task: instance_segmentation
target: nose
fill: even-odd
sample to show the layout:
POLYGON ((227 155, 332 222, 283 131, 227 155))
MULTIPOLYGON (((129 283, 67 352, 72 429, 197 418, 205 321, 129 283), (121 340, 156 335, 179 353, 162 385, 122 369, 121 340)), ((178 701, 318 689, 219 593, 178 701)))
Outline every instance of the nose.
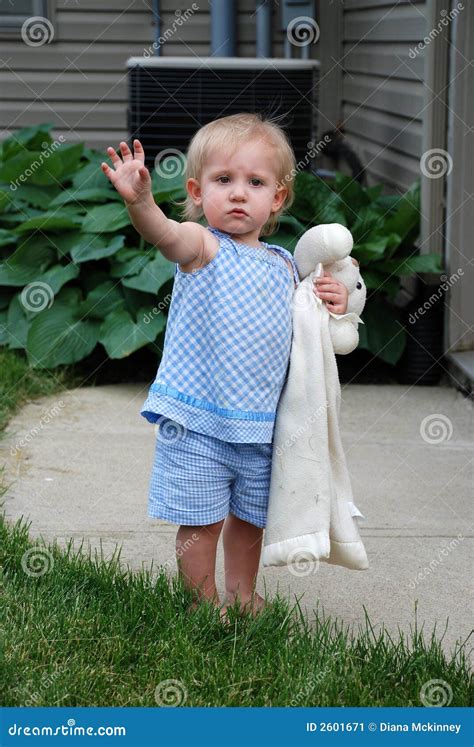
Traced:
POLYGON ((246 194, 244 186, 240 184, 235 182, 233 185, 230 196, 231 199, 241 199, 239 200, 245 199, 246 194))

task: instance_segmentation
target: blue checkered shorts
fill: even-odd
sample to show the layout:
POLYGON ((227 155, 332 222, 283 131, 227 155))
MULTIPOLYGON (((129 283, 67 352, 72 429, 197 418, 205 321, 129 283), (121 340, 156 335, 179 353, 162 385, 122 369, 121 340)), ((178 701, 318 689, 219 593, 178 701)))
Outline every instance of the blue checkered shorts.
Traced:
POLYGON ((221 521, 230 513, 258 527, 265 527, 266 521, 271 470, 272 443, 256 443, 228 442, 190 430, 169 418, 161 416, 155 426, 156 444, 149 493, 148 513, 150 517, 163 519, 173 524, 202 526, 221 521))

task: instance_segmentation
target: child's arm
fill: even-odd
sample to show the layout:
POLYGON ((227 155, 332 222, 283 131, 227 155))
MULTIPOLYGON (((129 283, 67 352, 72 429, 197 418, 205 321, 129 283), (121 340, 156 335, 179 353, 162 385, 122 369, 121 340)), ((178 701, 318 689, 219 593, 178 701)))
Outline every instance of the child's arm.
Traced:
POLYGON ((103 162, 100 167, 123 198, 134 227, 147 242, 157 247, 168 260, 184 265, 198 258, 204 259, 206 229, 197 223, 189 222, 180 223, 167 218, 155 202, 151 190, 151 177, 144 163, 145 155, 139 140, 134 140, 134 156, 125 142, 120 142, 121 159, 112 147, 107 148, 107 152, 111 159, 114 169, 103 162))

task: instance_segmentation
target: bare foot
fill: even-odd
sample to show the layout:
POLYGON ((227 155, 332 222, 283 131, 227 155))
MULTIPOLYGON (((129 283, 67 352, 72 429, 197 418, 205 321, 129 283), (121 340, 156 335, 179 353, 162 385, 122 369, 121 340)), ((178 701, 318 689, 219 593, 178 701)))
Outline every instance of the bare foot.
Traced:
POLYGON ((227 610, 229 605, 225 603, 221 605, 219 601, 212 601, 208 599, 203 600, 195 600, 188 606, 187 611, 195 611, 204 601, 210 602, 220 611, 220 615, 221 621, 225 623, 229 623, 230 621, 227 615, 227 610))
MULTIPOLYGON (((249 612, 255 617, 263 611, 268 606, 268 602, 256 592, 251 596, 240 598, 240 611, 244 613, 249 612)), ((232 605, 236 597, 235 595, 228 600, 228 606, 232 605)), ((230 595, 226 595, 226 600, 227 600, 230 595)))

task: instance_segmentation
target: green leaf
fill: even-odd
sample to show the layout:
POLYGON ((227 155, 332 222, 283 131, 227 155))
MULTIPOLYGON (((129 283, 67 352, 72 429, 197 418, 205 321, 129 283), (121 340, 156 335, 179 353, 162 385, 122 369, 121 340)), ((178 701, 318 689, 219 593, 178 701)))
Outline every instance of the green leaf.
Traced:
POLYGON ((398 234, 402 241, 406 238, 408 234, 414 230, 419 229, 420 221, 420 185, 417 181, 405 194, 400 197, 395 210, 385 221, 384 231, 398 234))
POLYGON ((7 229, 0 228, 0 246, 6 246, 17 243, 20 238, 15 234, 10 231, 6 230, 7 229))
POLYGON ((175 264, 166 259, 158 250, 155 257, 145 265, 145 267, 136 275, 122 279, 122 284, 130 288, 134 288, 142 291, 156 294, 164 282, 174 277, 175 271, 175 264))
POLYGON ((380 262, 377 267, 381 272, 385 272, 399 276, 407 275, 411 275, 415 273, 439 273, 443 271, 442 260, 441 256, 437 254, 428 254, 424 255, 419 255, 408 257, 395 258, 384 262, 380 262))
POLYGON ((99 233, 114 232, 126 226, 131 225, 131 221, 127 209, 123 203, 111 203, 92 207, 83 220, 83 230, 94 233, 99 233))
POLYGON ((44 273, 38 276, 33 283, 33 287, 35 282, 46 283, 50 288, 55 296, 64 285, 72 279, 78 277, 80 270, 78 267, 71 263, 70 263, 66 265, 58 264, 50 268, 44 273))
POLYGON ((364 325, 359 325, 359 347, 369 350, 372 354, 393 365, 400 359, 406 344, 406 333, 403 325, 399 318, 399 311, 379 299, 368 300, 361 315, 364 325))
POLYGON ((16 294, 11 301, 8 311, 6 327, 7 343, 11 349, 21 349, 25 348, 28 331, 31 324, 32 314, 26 312, 25 307, 21 299, 21 294, 16 294))
MULTIPOLYGON (((116 201, 123 202, 121 196, 115 191, 108 189, 93 187, 95 188, 71 189, 67 189, 62 192, 53 200, 49 204, 50 207, 56 207, 73 202, 77 203, 81 207, 83 202, 101 202, 116 201)), ((83 206, 85 210, 87 206, 83 206)))
POLYGON ((184 186, 184 171, 185 157, 178 159, 172 156, 162 160, 159 167, 160 173, 154 168, 150 174, 152 183, 151 190, 154 198, 157 204, 185 198, 186 194, 184 186))
POLYGON ((55 197, 61 193, 61 189, 57 186, 51 187, 44 186, 40 187, 32 184, 22 184, 14 194, 14 203, 18 200, 22 202, 44 210, 50 207, 55 197))
POLYGON ((115 189, 110 187, 110 182, 101 169, 100 165, 103 161, 107 162, 107 156, 105 155, 98 160, 87 163, 75 173, 72 179, 72 187, 75 189, 109 189, 110 192, 115 192, 115 189))
MULTIPOLYGON (((353 252, 357 259, 362 263, 384 258, 387 248, 396 248, 400 243, 400 237, 396 234, 391 234, 381 237, 374 238, 372 241, 365 242, 354 246, 354 250, 353 252)), ((381 265, 377 264, 377 268, 379 269, 381 265)))
POLYGON ((125 240, 124 235, 118 235, 108 239, 93 233, 82 233, 76 238, 76 242, 70 249, 71 256, 74 262, 80 263, 91 260, 97 260, 114 255, 118 250, 122 248, 125 240))
POLYGON ((2 310, 0 313, 0 345, 5 346, 9 343, 8 329, 8 325, 7 318, 8 314, 7 310, 2 310))
POLYGON ((36 242, 31 241, 24 241, 6 261, 0 263, 0 285, 15 286, 23 286, 37 279, 49 266, 55 259, 55 253, 51 246, 46 241, 37 239, 36 242))
POLYGON ((2 160, 6 161, 11 158, 17 153, 22 151, 26 148, 33 151, 37 151, 50 145, 53 141, 49 131, 57 125, 53 123, 42 123, 30 127, 26 127, 19 130, 4 140, 2 144, 2 160))
POLYGON ((79 227, 82 222, 81 218, 73 214, 63 211, 55 211, 57 212, 44 213, 40 216, 30 218, 22 223, 13 230, 18 233, 24 233, 28 231, 38 230, 47 231, 61 231, 65 229, 71 229, 79 227))
POLYGON ((110 273, 112 277, 120 278, 138 274, 155 256, 157 250, 154 248, 145 252, 134 248, 124 247, 116 253, 112 262, 110 273))
POLYGON ((81 317, 91 317, 103 320, 114 311, 125 310, 125 300, 121 289, 112 281, 108 280, 95 287, 87 296, 85 300, 79 305, 78 315, 81 317))
POLYGON ((127 311, 116 311, 109 315, 101 325, 99 340, 104 346, 110 358, 122 358, 127 356, 147 344, 154 341, 167 322, 162 314, 155 314, 149 309, 142 308, 137 315, 137 323, 127 311))
POLYGON ((28 332, 26 348, 29 364, 34 368, 54 368, 60 365, 74 363, 84 358, 91 353, 98 341, 99 323, 93 320, 77 320, 73 309, 60 302, 55 302, 52 307, 41 312, 33 320, 28 332))
POLYGON ((12 184, 12 189, 16 191, 20 189, 24 184, 56 185, 60 178, 62 171, 61 160, 54 154, 47 158, 45 152, 33 151, 24 149, 0 165, 0 181, 8 182, 12 184))

